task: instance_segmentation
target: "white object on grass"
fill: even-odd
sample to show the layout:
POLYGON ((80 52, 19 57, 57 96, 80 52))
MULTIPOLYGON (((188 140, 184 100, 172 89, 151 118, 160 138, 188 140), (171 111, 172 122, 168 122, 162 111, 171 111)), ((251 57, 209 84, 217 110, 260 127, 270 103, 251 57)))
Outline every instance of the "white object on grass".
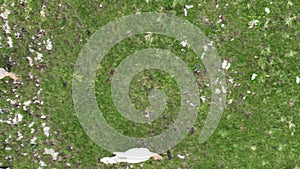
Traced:
POLYGON ((184 40, 180 42, 180 44, 182 47, 186 47, 187 45, 187 40, 184 40))
POLYGON ((6 71, 5 69, 1 68, 0 69, 0 79, 2 79, 8 76, 9 77, 14 80, 15 80, 15 81, 19 79, 17 76, 12 73, 6 71))
POLYGON ((178 154, 177 157, 183 160, 184 158, 185 160, 185 156, 180 154, 178 154))
POLYGON ((121 162, 134 163, 138 163, 143 162, 148 160, 152 157, 157 160, 161 160, 162 159, 157 153, 153 153, 151 152, 146 148, 135 148, 128 150, 125 152, 114 152, 115 156, 113 157, 105 157, 100 160, 102 162, 106 164, 113 164, 121 162))
POLYGON ((184 8, 184 16, 187 16, 188 14, 188 10, 194 7, 192 6, 194 5, 185 5, 184 8))
POLYGON ((266 6, 265 11, 268 15, 270 13, 270 9, 267 7, 266 6))
POLYGON ((253 73, 251 79, 252 80, 254 80, 256 78, 257 74, 253 73))
POLYGON ((296 79, 296 83, 299 84, 300 83, 300 79, 297 75, 296 79))
POLYGON ((223 60, 222 65, 222 69, 227 70, 229 69, 231 65, 227 60, 223 60))
POLYGON ((54 151, 53 149, 49 149, 45 148, 44 150, 45 150, 44 154, 51 155, 53 159, 53 160, 57 160, 57 157, 59 153, 54 151))
POLYGON ((249 27, 249 28, 253 28, 255 25, 256 27, 259 22, 259 20, 255 19, 253 20, 248 23, 249 27))

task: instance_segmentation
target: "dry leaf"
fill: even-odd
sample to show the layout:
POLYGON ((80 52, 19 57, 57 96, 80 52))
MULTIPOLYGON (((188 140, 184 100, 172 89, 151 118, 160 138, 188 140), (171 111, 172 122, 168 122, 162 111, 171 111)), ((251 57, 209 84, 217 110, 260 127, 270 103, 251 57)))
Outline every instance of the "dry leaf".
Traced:
POLYGON ((158 155, 155 155, 151 157, 155 160, 159 160, 159 161, 163 159, 162 156, 158 155))
POLYGON ((9 77, 15 81, 20 79, 15 75, 12 73, 6 71, 5 69, 1 68, 0 69, 0 79, 2 79, 8 76, 9 77))

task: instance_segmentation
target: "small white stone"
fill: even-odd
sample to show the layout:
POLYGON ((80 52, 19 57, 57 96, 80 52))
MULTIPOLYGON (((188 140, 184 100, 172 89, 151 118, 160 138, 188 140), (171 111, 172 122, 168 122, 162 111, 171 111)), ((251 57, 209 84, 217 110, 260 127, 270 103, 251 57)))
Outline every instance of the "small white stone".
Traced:
POLYGON ((270 13, 270 9, 267 7, 266 6, 265 11, 268 15, 270 13))
POLYGON ((228 70, 229 69, 231 65, 227 60, 223 60, 222 67, 222 69, 228 70))
POLYGON ((253 28, 255 26, 259 23, 259 20, 253 20, 248 23, 249 27, 249 28, 253 28))
POLYGON ((48 50, 52 50, 52 43, 50 39, 47 40, 46 49, 48 50))
POLYGON ((300 83, 300 79, 297 75, 296 79, 296 83, 299 84, 300 83))
POLYGON ((186 47, 187 45, 187 40, 184 40, 180 42, 180 44, 182 47, 186 47))
POLYGON ((200 98, 203 103, 205 103, 206 99, 205 96, 201 96, 200 98))
POLYGON ((178 154, 177 157, 181 159, 185 159, 185 156, 178 154))
POLYGON ((44 126, 43 129, 44 133, 48 138, 50 135, 49 130, 50 132, 50 127, 44 126))
POLYGON ((11 37, 7 37, 7 42, 9 46, 9 48, 12 48, 13 46, 13 42, 11 37))
POLYGON ((256 146, 251 146, 251 150, 255 151, 256 150, 256 146))
POLYGON ((6 146, 5 151, 11 151, 12 148, 8 147, 7 148, 6 146))
POLYGON ((253 73, 251 79, 252 80, 254 80, 257 76, 257 74, 253 73))

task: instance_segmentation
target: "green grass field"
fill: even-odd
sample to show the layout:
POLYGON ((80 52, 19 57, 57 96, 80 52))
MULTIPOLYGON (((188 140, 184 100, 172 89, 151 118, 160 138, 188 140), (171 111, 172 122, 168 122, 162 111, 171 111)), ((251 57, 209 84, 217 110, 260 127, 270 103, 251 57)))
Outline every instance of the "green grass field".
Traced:
POLYGON ((295 169, 300 167, 300 84, 297 80, 300 76, 300 1, 295 0, 283 1, 256 1, 236 0, 232 1, 132 0, 117 1, 81 0, 38 1, 30 0, 0 0, 0 67, 19 75, 21 81, 15 82, 7 78, 0 80, 0 165, 16 169, 29 168, 88 168, 99 169, 118 168, 164 168, 168 169, 209 168, 278 168, 295 169), (206 101, 201 103, 195 125, 189 134, 167 154, 162 154, 163 161, 150 160, 140 164, 128 164, 124 163, 109 165, 102 164, 99 159, 113 155, 93 142, 82 129, 76 114, 72 100, 72 82, 74 66, 80 52, 92 34, 111 21, 120 17, 143 12, 151 12, 173 14, 194 24, 213 42, 220 58, 231 63, 229 70, 225 70, 228 88, 227 99, 228 103, 221 120, 214 134, 203 144, 199 144, 199 137, 209 109, 211 94, 208 75, 202 62, 188 47, 183 48, 178 40, 165 36, 153 35, 150 40, 146 38, 148 33, 125 39, 111 49, 99 65, 96 77, 96 92, 97 102, 107 122, 118 132, 134 137, 148 137, 157 135, 168 128, 176 118, 180 101, 179 89, 173 78, 166 73, 158 70, 146 70, 138 74, 131 82, 130 91, 131 100, 138 110, 147 110, 149 103, 147 95, 151 89, 158 88, 165 92, 170 99, 162 116, 150 124, 136 124, 120 115, 113 104, 110 88, 111 81, 114 71, 125 58, 137 50, 148 48, 160 48, 167 49, 180 57, 195 74, 200 92, 199 97, 205 96, 206 101), (184 5, 193 5, 186 17, 184 13, 184 5), (52 149, 57 153, 57 157, 45 153, 45 149, 52 149), (252 80, 253 73, 258 75, 252 80), (178 155, 186 156, 182 160, 178 155))

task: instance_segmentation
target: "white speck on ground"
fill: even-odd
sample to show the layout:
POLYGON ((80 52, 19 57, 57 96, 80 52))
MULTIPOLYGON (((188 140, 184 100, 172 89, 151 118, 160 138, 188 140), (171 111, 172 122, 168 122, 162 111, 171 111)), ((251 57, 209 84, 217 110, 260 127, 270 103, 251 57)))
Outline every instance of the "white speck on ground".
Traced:
POLYGON ((13 46, 13 42, 11 37, 7 37, 7 41, 9 48, 12 48, 13 46))
POLYGON ((227 70, 229 69, 231 65, 227 60, 223 60, 222 65, 222 69, 227 70))
POLYGON ((293 2, 289 0, 287 3, 287 6, 292 7, 293 6, 293 2))
POLYGON ((187 40, 184 40, 180 42, 180 44, 182 47, 186 47, 187 45, 187 40))
POLYGON ((39 61, 42 62, 43 60, 43 55, 41 53, 34 51, 36 50, 30 49, 28 50, 32 53, 35 53, 37 55, 34 59, 35 61, 39 61))
POLYGON ((34 59, 41 62, 43 61, 42 57, 43 59, 43 55, 41 53, 37 52, 36 51, 37 57, 34 59))
POLYGON ((253 28, 255 25, 256 27, 259 22, 260 21, 256 19, 254 20, 253 20, 248 23, 249 27, 249 28, 253 28))
POLYGON ((11 151, 12 148, 11 147, 7 147, 6 146, 5 151, 11 151))
POLYGON ((28 106, 32 103, 31 100, 29 100, 23 103, 24 106, 28 106))
POLYGON ((49 38, 46 42, 46 49, 48 50, 52 50, 52 43, 50 39, 49 38))
POLYGON ((18 32, 17 33, 16 31, 15 36, 18 40, 21 36, 22 35, 18 32))
POLYGON ((32 67, 33 66, 33 62, 32 58, 28 56, 28 57, 25 58, 29 61, 29 66, 32 67))
MULTIPOLYGON (((47 166, 44 161, 40 161, 39 164, 42 168, 43 167, 47 166)), ((40 167, 39 166, 39 168, 40 168, 40 167)))
POLYGON ((268 15, 270 13, 270 9, 267 7, 266 6, 265 11, 268 15))
POLYGON ((187 9, 189 9, 193 8, 193 5, 185 5, 186 10, 187 9))
POLYGON ((37 137, 33 137, 30 141, 30 144, 36 144, 37 137))
POLYGON ((39 118, 43 119, 46 119, 46 116, 42 114, 43 115, 39 118))
POLYGON ((22 121, 23 117, 23 115, 22 115, 18 113, 17 113, 12 121, 13 124, 17 124, 22 121))
POLYGON ((46 123, 42 123, 43 130, 45 135, 48 137, 50 136, 49 130, 50 132, 50 127, 48 127, 44 124, 46 123))
POLYGON ((49 149, 45 148, 45 150, 44 154, 47 154, 52 156, 53 160, 57 160, 57 157, 59 153, 54 151, 53 149, 49 149))
POLYGON ((215 94, 220 94, 221 92, 221 90, 217 88, 215 91, 215 94))
POLYGON ((257 149, 256 146, 251 146, 251 150, 255 151, 257 149))
POLYGON ((194 5, 185 5, 184 8, 184 16, 187 16, 188 14, 188 10, 194 7, 192 6, 194 5))
POLYGON ((19 141, 24 138, 20 131, 18 131, 18 136, 17 141, 19 141))
POLYGON ((209 46, 205 45, 203 47, 204 51, 207 51, 208 47, 209 46))
POLYGON ((45 15, 45 10, 46 6, 44 5, 42 5, 42 10, 40 12, 41 17, 43 18, 47 17, 45 15))
POLYGON ((28 126, 30 129, 35 123, 35 122, 31 122, 28 126))
POLYGON ((183 160, 184 158, 185 160, 185 156, 184 156, 180 154, 178 154, 177 157, 183 160))
POLYGON ((11 30, 9 24, 8 26, 8 22, 6 19, 5 22, 3 26, 2 27, 6 34, 12 33, 11 32, 11 30))
POLYGON ((29 100, 23 103, 23 110, 26 111, 27 111, 27 107, 32 103, 31 100, 29 100))
POLYGON ((201 96, 200 98, 203 103, 205 103, 206 99, 206 97, 205 96, 201 96))
POLYGON ((255 79, 257 76, 257 74, 253 73, 251 77, 251 80, 255 80, 255 79))
POLYGON ((0 15, 4 20, 7 20, 8 18, 9 13, 10 15, 10 11, 8 9, 4 9, 6 10, 2 13, 0 15))
POLYGON ((300 83, 300 79, 297 75, 296 79, 296 83, 299 84, 300 83))

